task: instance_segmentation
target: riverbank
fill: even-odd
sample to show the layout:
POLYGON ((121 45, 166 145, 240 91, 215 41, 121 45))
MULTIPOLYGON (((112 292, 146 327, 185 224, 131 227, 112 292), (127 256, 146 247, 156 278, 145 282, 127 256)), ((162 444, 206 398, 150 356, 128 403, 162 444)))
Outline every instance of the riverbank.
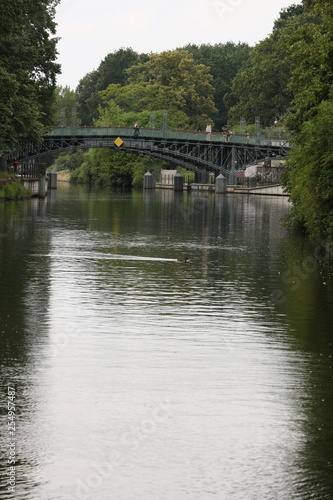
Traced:
POLYGON ((14 179, 7 177, 9 178, 0 178, 0 201, 15 201, 20 200, 27 199, 31 198, 32 194, 31 190, 26 188, 23 184, 16 179, 14 179))
POLYGON ((65 170, 63 171, 57 171, 57 181, 60 182, 69 182, 70 180, 70 175, 71 175, 69 170, 65 170))

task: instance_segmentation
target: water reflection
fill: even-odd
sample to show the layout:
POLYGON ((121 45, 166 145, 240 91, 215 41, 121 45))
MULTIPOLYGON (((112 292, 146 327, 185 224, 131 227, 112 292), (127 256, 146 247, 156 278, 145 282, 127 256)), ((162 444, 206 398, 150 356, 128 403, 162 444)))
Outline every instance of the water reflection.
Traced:
MULTIPOLYGON (((90 498, 128 500, 232 498, 236 500, 330 498, 332 487, 332 337, 331 326, 332 270, 320 257, 311 271, 304 272, 304 263, 316 249, 284 228, 279 221, 289 210, 286 198, 202 195, 189 193, 92 190, 66 185, 45 202, 24 204, 1 214, 1 241, 1 318, 9 314, 1 341, 2 384, 12 380, 17 386, 20 419, 18 427, 19 456, 18 497, 30 500, 86 499, 90 498), (190 263, 181 265, 174 260, 188 254, 190 263)), ((2 498, 13 498, 2 489, 2 498)))

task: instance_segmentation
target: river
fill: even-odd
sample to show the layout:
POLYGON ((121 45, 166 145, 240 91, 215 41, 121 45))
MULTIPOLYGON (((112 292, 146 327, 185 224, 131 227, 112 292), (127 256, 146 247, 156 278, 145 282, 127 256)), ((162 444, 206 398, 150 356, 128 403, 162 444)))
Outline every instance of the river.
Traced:
POLYGON ((333 271, 324 249, 280 223, 290 210, 287 198, 277 197, 98 189, 59 183, 59 188, 48 195, 47 199, 0 204, 0 342, 1 398, 0 439, 2 480, 0 497, 4 500, 249 500, 332 499, 333 484, 333 271), (175 261, 189 256, 187 264, 175 261))

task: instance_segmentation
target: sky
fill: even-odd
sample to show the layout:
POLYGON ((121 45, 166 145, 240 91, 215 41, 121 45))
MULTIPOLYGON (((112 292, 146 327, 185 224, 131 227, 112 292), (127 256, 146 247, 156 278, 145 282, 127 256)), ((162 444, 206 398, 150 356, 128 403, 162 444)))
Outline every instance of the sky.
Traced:
POLYGON ((57 85, 68 86, 74 90, 81 79, 88 73, 96 69, 105 57, 121 48, 130 48, 139 53, 159 53, 166 50, 173 50, 192 42, 198 45, 224 43, 230 41, 235 43, 242 42, 254 45, 271 33, 274 22, 279 16, 280 10, 294 4, 300 4, 302 0, 127 0, 62 0, 58 7, 56 16, 58 44, 58 60, 62 68, 62 73, 58 78, 57 85))

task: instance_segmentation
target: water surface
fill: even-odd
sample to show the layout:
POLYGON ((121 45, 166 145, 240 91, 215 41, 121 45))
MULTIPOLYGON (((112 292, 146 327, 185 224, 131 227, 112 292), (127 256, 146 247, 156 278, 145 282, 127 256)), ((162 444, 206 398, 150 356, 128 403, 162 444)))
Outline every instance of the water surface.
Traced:
POLYGON ((63 184, 45 200, 0 205, 0 360, 2 400, 0 427, 1 462, 4 473, 1 494, 2 499, 47 500, 93 499, 98 500, 251 500, 332 499, 333 469, 332 270, 322 249, 285 228, 279 220, 290 211, 286 197, 210 195, 189 193, 95 190, 63 184), (16 387, 16 494, 7 490, 8 464, 7 385, 16 387), (189 264, 176 263, 176 258, 190 257, 189 264))

